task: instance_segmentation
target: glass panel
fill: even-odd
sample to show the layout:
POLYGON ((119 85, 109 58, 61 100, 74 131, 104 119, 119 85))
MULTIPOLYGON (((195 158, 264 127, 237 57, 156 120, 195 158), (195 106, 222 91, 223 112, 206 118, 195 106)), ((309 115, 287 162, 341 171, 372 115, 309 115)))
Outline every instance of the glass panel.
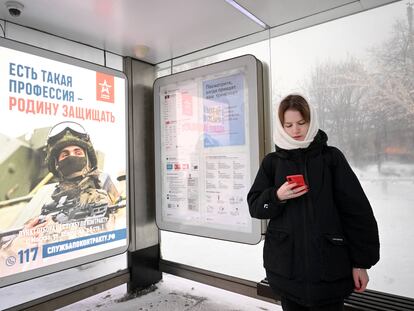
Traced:
POLYGON ((393 4, 276 38, 271 40, 272 82, 272 98, 274 104, 290 92, 300 92, 307 96, 318 108, 321 128, 327 132, 330 144, 338 147, 345 153, 369 198, 379 225, 381 246, 381 258, 379 263, 370 270, 370 289, 413 297, 414 272, 412 266, 414 259, 414 230, 410 224, 414 216, 414 74, 414 42, 411 7, 404 2, 393 4))
POLYGON ((0 310, 12 310, 15 306, 61 291, 70 289, 79 285, 127 268, 127 252, 123 254, 111 257, 55 273, 46 275, 27 281, 0 288, 0 310))

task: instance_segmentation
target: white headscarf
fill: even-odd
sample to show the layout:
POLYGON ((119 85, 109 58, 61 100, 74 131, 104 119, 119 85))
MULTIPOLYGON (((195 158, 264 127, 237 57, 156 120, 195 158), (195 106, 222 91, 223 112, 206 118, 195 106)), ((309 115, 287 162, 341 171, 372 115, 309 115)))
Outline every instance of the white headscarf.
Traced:
POLYGON ((284 129, 279 118, 279 110, 280 102, 277 106, 275 110, 275 118, 273 133, 273 139, 275 144, 282 149, 289 150, 301 148, 306 148, 310 145, 317 133, 319 129, 318 118, 315 109, 303 95, 299 94, 292 94, 294 95, 298 95, 303 97, 308 103, 310 111, 310 123, 308 131, 303 141, 299 141, 294 139, 287 134, 284 129))

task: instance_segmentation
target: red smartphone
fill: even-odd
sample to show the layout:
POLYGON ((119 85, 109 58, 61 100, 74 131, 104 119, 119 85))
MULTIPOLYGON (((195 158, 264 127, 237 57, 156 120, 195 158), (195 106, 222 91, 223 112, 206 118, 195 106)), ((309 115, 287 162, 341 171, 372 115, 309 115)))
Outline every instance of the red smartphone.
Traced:
POLYGON ((289 184, 294 183, 298 184, 293 188, 297 188, 306 185, 304 180, 303 175, 288 175, 290 176, 286 176, 286 178, 289 184))

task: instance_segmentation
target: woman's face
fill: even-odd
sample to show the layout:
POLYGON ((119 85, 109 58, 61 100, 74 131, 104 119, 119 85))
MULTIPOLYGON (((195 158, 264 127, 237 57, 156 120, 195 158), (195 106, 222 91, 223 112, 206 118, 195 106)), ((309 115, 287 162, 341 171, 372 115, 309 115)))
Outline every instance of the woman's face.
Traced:
POLYGON ((288 135, 294 139, 299 141, 303 141, 305 138, 309 128, 309 123, 305 121, 303 117, 299 111, 295 110, 286 110, 284 116, 284 122, 283 127, 285 131, 288 135))

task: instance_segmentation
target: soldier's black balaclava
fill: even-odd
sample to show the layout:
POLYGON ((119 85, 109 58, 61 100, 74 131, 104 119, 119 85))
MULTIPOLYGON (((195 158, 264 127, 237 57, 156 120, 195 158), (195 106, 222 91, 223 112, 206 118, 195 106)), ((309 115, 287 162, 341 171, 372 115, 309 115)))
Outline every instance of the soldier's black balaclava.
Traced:
POLYGON ((86 167, 87 165, 87 157, 85 156, 70 156, 72 155, 68 156, 64 159, 58 162, 57 166, 64 178, 76 177, 78 177, 73 175, 82 175, 82 173, 86 167), (78 173, 79 171, 79 174, 75 174, 78 173))

